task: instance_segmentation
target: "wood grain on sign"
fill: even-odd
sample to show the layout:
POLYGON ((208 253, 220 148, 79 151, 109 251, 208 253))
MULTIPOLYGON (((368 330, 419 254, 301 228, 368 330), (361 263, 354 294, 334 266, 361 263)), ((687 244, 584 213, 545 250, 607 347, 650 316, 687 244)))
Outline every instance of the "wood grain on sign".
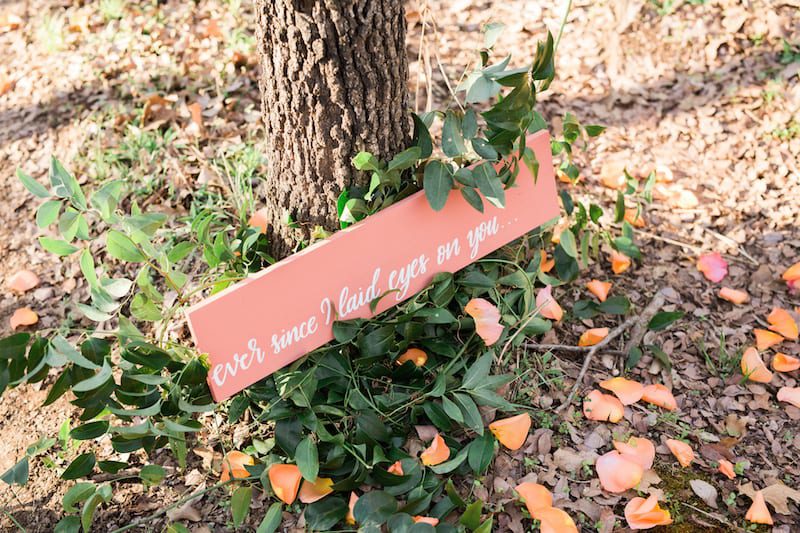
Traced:
POLYGON ((506 208, 500 209, 485 203, 485 213, 480 213, 468 204, 457 190, 453 190, 443 210, 436 212, 431 209, 423 192, 419 192, 356 224, 270 267, 190 308, 187 313, 190 328, 198 350, 208 354, 211 365, 208 381, 215 401, 221 401, 333 339, 333 321, 371 317, 370 302, 388 291, 393 291, 380 300, 375 315, 407 299, 426 287, 437 273, 457 271, 540 225, 558 216, 559 212, 548 133, 543 131, 529 137, 527 145, 533 149, 540 164, 536 181, 525 165, 521 165, 515 185, 506 191, 506 208))

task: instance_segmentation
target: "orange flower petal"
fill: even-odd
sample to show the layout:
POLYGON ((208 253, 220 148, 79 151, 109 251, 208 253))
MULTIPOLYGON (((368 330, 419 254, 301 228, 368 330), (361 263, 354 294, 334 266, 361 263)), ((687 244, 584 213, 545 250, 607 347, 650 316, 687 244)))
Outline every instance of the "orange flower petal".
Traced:
POLYGON ((732 480, 736 477, 734 466, 730 461, 723 459, 719 459, 719 465, 718 470, 727 477, 732 480))
POLYGON ((757 350, 750 346, 744 353, 741 360, 741 370, 743 375, 750 381, 765 383, 769 383, 772 379, 773 375, 766 366, 757 350))
POLYGON ((536 306, 539 310, 539 314, 543 317, 559 322, 563 316, 563 311, 552 295, 552 287, 548 285, 538 291, 536 298, 536 306))
POLYGON ((398 460, 390 466, 387 470, 387 472, 391 473, 391 474, 399 476, 403 476, 404 474, 401 461, 398 460))
POLYGON ((767 317, 767 322, 770 324, 769 329, 778 333, 784 337, 793 340, 798 340, 798 328, 797 324, 792 317, 789 312, 783 309, 775 307, 767 317))
POLYGON ((261 233, 266 233, 268 228, 269 220, 269 211, 266 207, 261 209, 260 209, 253 214, 248 221, 248 226, 259 229, 261 233))
POLYGON ((594 279, 586 284, 587 289, 596 297, 602 302, 606 301, 608 295, 612 287, 612 282, 604 282, 594 279))
POLYGON ((579 346, 583 347, 588 346, 592 346, 599 343, 607 336, 609 332, 609 328, 593 328, 584 332, 579 339, 578 347, 579 346))
POLYGON ((635 403, 641 399, 644 391, 644 386, 638 382, 621 377, 616 377, 600 382, 599 385, 604 389, 612 391, 620 400, 625 405, 630 405, 635 403))
POLYGON ((667 446, 673 454, 678 460, 682 467, 687 467, 692 463, 695 458, 695 455, 691 447, 685 442, 673 439, 669 439, 665 442, 667 446))
POLYGON ((423 516, 413 516, 413 523, 421 523, 428 524, 435 527, 440 523, 439 519, 431 517, 423 516))
POLYGON ((313 484, 303 479, 298 495, 299 500, 303 503, 309 504, 322 499, 333 492, 332 486, 334 481, 330 478, 318 478, 313 484))
POLYGON ((621 453, 624 458, 637 463, 645 470, 652 468, 655 456, 655 446, 651 441, 645 438, 631 437, 626 443, 614 441, 614 448, 621 453))
POLYGON ((356 492, 351 492, 349 500, 349 505, 348 503, 349 508, 348 512, 345 518, 345 522, 350 525, 355 525, 356 521, 354 517, 354 509, 355 505, 359 498, 355 493, 356 492))
POLYGON ((717 251, 712 253, 704 254, 698 258, 697 265, 698 270, 703 273, 706 278, 714 283, 719 282, 728 274, 728 264, 717 251))
POLYGON ((38 316, 36 312, 27 307, 22 307, 24 308, 17 309, 9 319, 11 330, 16 330, 18 327, 34 325, 38 322, 38 316))
POLYGON ((420 457, 424 465, 429 466, 435 466, 447 460, 450 455, 450 450, 441 436, 437 433, 430 446, 421 453, 420 457))
POLYGON ((33 272, 29 270, 22 270, 17 272, 10 277, 7 282, 7 287, 10 289, 19 293, 23 293, 38 286, 40 281, 38 276, 33 272))
POLYGON ((624 254, 616 250, 612 250, 610 255, 610 259, 612 264, 612 271, 616 274, 620 274, 626 271, 631 265, 631 259, 624 254))
POLYGON ((237 451, 231 451, 226 454, 223 460, 221 470, 220 481, 225 482, 232 478, 239 479, 250 477, 250 473, 246 470, 245 465, 251 466, 255 464, 254 458, 247 454, 237 451))
POLYGON ((744 303, 749 299, 749 295, 746 291, 738 290, 727 287, 722 287, 718 294, 720 298, 728 301, 737 305, 740 305, 744 303))
POLYGON ((417 348, 411 348, 398 357, 395 364, 402 365, 410 360, 415 366, 420 367, 424 366, 426 364, 428 357, 425 351, 417 348))
POLYGON ((663 408, 672 411, 677 409, 677 403, 671 391, 661 384, 652 384, 644 387, 642 398, 644 401, 663 408))
POLYGON ((769 330, 755 328, 754 332, 756 339, 756 346, 759 351, 763 351, 771 347, 780 343, 784 340, 782 336, 769 330))
POLYGON ((646 222, 643 213, 641 209, 636 207, 625 208, 624 220, 631 224, 631 225, 635 227, 642 228, 646 226, 646 222))
POLYGON ((617 398, 611 395, 604 394, 598 390, 593 390, 584 398, 583 405, 583 412, 585 417, 590 420, 599 421, 606 421, 615 423, 622 419, 624 412, 624 406, 617 398))
POLYGON ((487 346, 494 344, 500 337, 504 329, 500 322, 500 313, 496 306, 484 299, 480 298, 474 298, 467 303, 464 311, 474 319, 477 334, 482 338, 487 346))
POLYGON ((800 408, 800 387, 787 387, 785 386, 778 390, 777 399, 782 402, 786 402, 791 404, 796 407, 800 408))
POLYGON ((489 426, 490 430, 502 445, 512 450, 517 450, 525 443, 531 426, 531 417, 527 412, 522 414, 492 422, 489 426))
POLYGON ((624 513, 629 527, 634 530, 649 529, 658 526, 671 524, 672 520, 669 511, 661 508, 658 503, 657 495, 653 494, 646 499, 639 497, 634 498, 626 505, 624 513))
POLYGON ((787 281, 788 291, 789 289, 790 294, 793 294, 800 293, 800 278, 796 279, 787 281))
POLYGON ((540 522, 540 533, 578 533, 578 530, 572 518, 564 511, 560 509, 552 507, 539 509, 537 518, 540 522))
POLYGON ((595 466, 601 485, 604 490, 615 493, 623 492, 632 488, 639 484, 643 476, 644 470, 639 464, 628 459, 619 452, 615 450, 607 453, 598 458, 595 466))
POLYGON ((764 498, 762 491, 756 491, 752 504, 748 510, 745 517, 749 522, 762 524, 773 525, 773 520, 764 498))
POLYGON ((533 518, 538 519, 538 511, 544 509, 552 507, 552 494, 547 488, 540 484, 530 482, 526 482, 517 486, 515 489, 522 498, 529 512, 533 518))
POLYGON ((292 504, 296 499, 302 478, 299 468, 295 465, 291 464, 273 464, 269 469, 268 475, 272 489, 276 496, 286 504, 292 504))
POLYGON ((542 249, 540 252, 540 271, 543 273, 548 273, 555 265, 554 259, 548 259, 546 251, 542 249))
POLYGON ((791 372, 800 368, 800 359, 781 353, 776 353, 772 360, 772 367, 775 371, 782 372, 791 372))
POLYGON ((793 281, 800 280, 800 262, 797 262, 786 270, 782 275, 782 279, 788 282, 793 281))

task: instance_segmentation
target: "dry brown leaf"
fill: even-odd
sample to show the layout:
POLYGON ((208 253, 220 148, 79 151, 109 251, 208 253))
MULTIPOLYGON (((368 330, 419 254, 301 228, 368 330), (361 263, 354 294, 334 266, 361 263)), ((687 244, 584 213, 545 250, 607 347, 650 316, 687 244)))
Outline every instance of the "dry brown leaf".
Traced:
POLYGON ((718 494, 717 489, 707 482, 700 479, 693 479, 689 481, 689 483, 692 490, 697 496, 712 508, 717 509, 718 507, 717 500, 718 494))
POLYGON ((173 522, 182 520, 186 520, 194 522, 199 522, 202 518, 200 512, 191 505, 191 502, 188 502, 184 505, 167 511, 167 517, 173 522))
MULTIPOLYGON (((800 504, 800 491, 791 488, 780 482, 778 482, 765 488, 761 491, 766 502, 770 504, 778 514, 788 515, 792 513, 789 507, 788 500, 793 500, 796 504, 800 504)), ((739 486, 738 491, 752 499, 756 491, 751 481, 749 483, 739 486)))

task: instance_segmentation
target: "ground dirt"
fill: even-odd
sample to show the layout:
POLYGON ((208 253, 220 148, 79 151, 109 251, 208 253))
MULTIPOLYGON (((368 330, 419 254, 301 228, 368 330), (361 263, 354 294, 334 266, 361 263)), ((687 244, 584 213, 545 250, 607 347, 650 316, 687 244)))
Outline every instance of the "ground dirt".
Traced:
MULTIPOLYGON (((528 394, 532 405, 544 409, 526 446, 516 454, 500 453, 489 475, 473 487, 474 495, 494 505, 498 531, 524 532, 521 511, 509 489, 524 477, 554 487, 557 504, 579 518, 587 531, 624 531, 623 497, 602 492, 589 465, 613 440, 633 430, 657 443, 657 479, 651 480, 679 523, 666 531, 744 531, 751 490, 785 483, 782 509, 775 508, 775 531, 787 533, 800 527, 800 454, 800 410, 774 399, 779 386, 799 386, 798 372, 778 375, 771 384, 743 383, 737 364, 720 363, 720 338, 732 354, 753 342, 752 328, 762 327, 772 306, 794 309, 800 302, 779 279, 782 271, 800 259, 800 50, 783 44, 800 45, 800 3, 796 0, 707 0, 661 4, 632 0, 575 1, 558 51, 556 80, 541 100, 543 113, 558 129, 563 112, 572 112, 584 123, 605 125, 608 129, 577 156, 582 170, 578 185, 561 184, 578 199, 589 198, 611 209, 617 194, 601 182, 624 168, 638 178, 657 171, 655 201, 644 214, 648 225, 637 235, 645 260, 614 280, 614 294, 625 294, 641 309, 661 287, 667 289, 667 310, 684 309, 687 318, 658 338, 665 357, 646 352, 632 375, 640 381, 661 381, 674 391, 681 409, 673 416, 635 406, 618 427, 589 424, 580 416, 578 403, 561 418, 546 411, 562 402, 582 363, 575 355, 556 352, 552 364, 563 373, 565 386, 528 394), (719 285, 708 282, 694 266, 698 254, 719 250, 731 264, 725 285, 749 291, 751 301, 736 307, 716 297, 719 285), (692 470, 678 470, 663 441, 687 434, 698 455, 692 470), (716 473, 713 465, 722 457, 750 463, 742 475, 731 481, 716 473), (719 491, 713 508, 691 492, 689 480, 705 479, 719 491)), ((73 304, 88 296, 76 263, 61 264, 36 243, 35 202, 12 175, 19 165, 41 180, 54 154, 86 181, 99 174, 96 153, 118 149, 130 122, 156 132, 165 121, 174 125, 175 139, 154 159, 144 146, 134 147, 135 175, 145 189, 155 176, 167 184, 171 195, 142 193, 142 201, 184 215, 183 199, 199 186, 226 188, 211 159, 244 142, 259 148, 261 131, 250 3, 223 0, 130 2, 117 19, 111 2, 73 2, 62 0, 0 1, 0 281, 24 267, 39 273, 42 285, 20 297, 0 289, 0 333, 7 334, 9 317, 17 307, 28 306, 39 312, 41 329, 81 323, 73 304), (142 111, 155 93, 168 98, 160 110, 142 111), (200 103, 202 118, 192 117, 192 103, 200 103), (20 16, 21 24, 9 23, 8 14, 20 16)), ((444 106, 452 99, 443 72, 454 87, 481 43, 481 26, 491 20, 507 24, 497 51, 513 53, 517 64, 527 63, 546 27, 556 32, 563 7, 552 2, 443 0, 408 5, 410 82, 417 110, 444 106)), ((147 492, 138 485, 118 484, 113 502, 97 512, 96 531, 109 531, 153 513, 184 494, 214 484, 207 448, 221 441, 237 443, 247 437, 231 429, 229 434, 201 435, 186 472, 147 492)), ((61 498, 69 485, 57 477, 75 450, 49 453, 50 465, 33 459, 30 482, 23 487, 0 486, 0 530, 51 531, 62 514, 61 498)), ((39 437, 54 437, 74 412, 66 399, 42 409, 45 389, 25 386, 6 392, 0 402, 0 473, 15 463, 39 437)), ((172 515, 196 532, 229 531, 229 511, 210 495, 172 515)), ((620 371, 620 360, 600 353, 583 384, 586 388, 620 371)), ((589 320, 550 332, 545 342, 575 344, 578 330, 594 324, 589 320)), ((586 293, 579 282, 556 294, 564 307, 586 293)), ((581 276, 609 278, 609 264, 600 260, 581 276)), ((269 502, 257 500, 250 525, 256 526, 269 502)), ((798 357, 800 344, 785 341, 780 351, 798 357)), ((176 462, 166 454, 152 459, 172 469, 176 462)), ((156 520, 142 530, 161 530, 165 522, 156 520)), ((537 354, 520 354, 523 363, 537 354)))

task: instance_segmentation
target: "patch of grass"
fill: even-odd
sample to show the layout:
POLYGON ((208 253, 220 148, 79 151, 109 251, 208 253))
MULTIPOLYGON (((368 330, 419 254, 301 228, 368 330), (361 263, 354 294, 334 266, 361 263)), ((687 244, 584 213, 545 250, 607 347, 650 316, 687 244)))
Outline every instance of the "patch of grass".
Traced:
POLYGON ((52 54, 60 51, 64 48, 65 42, 65 21, 63 16, 59 15, 55 15, 45 14, 40 25, 36 31, 36 39, 48 53, 52 54))
POLYGON ((793 120, 784 127, 780 127, 773 129, 770 133, 771 136, 777 139, 784 141, 792 139, 800 136, 800 124, 797 120, 793 120))
POLYGON ((106 22, 123 18, 125 9, 125 0, 101 0, 99 4, 99 10, 106 22))
POLYGON ((264 156, 256 146, 250 143, 243 143, 222 149, 212 161, 212 165, 225 181, 230 191, 229 201, 236 216, 243 224, 255 210, 256 205, 254 191, 254 186, 260 178, 260 173, 264 171, 263 166, 266 162, 264 156))
POLYGON ((791 43, 784 38, 782 41, 782 52, 779 60, 781 64, 787 65, 794 62, 800 62, 800 44, 791 43))
POLYGON ((728 349, 724 333, 720 335, 719 345, 715 355, 710 352, 702 339, 697 344, 698 349, 703 356, 707 369, 714 375, 722 379, 726 379, 738 371, 742 355, 742 350, 738 350, 732 351, 728 349))

